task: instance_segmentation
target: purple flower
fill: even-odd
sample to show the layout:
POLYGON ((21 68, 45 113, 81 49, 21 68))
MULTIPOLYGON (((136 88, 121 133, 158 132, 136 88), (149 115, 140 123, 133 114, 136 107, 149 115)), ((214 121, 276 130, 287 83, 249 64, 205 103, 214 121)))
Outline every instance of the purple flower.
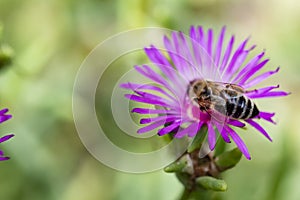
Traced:
MULTIPOLYGON (((269 60, 263 58, 265 53, 264 51, 245 62, 249 54, 256 46, 246 47, 248 39, 245 40, 234 49, 234 43, 235 37, 231 36, 227 45, 224 43, 225 31, 225 27, 223 27, 219 35, 215 36, 213 30, 209 29, 206 33, 201 27, 195 27, 191 26, 189 37, 180 32, 173 32, 170 38, 164 36, 164 43, 166 50, 160 50, 152 45, 144 50, 154 66, 150 67, 146 65, 134 67, 141 74, 154 82, 153 84, 124 83, 120 87, 134 91, 134 94, 128 94, 124 96, 133 101, 139 102, 151 105, 156 107, 133 108, 132 112, 139 113, 148 116, 148 118, 141 119, 140 124, 147 124, 137 131, 140 133, 144 133, 154 129, 159 128, 158 135, 163 135, 171 132, 175 132, 174 137, 180 138, 186 135, 190 137, 194 137, 203 125, 208 127, 208 143, 211 150, 214 149, 216 142, 216 129, 218 131, 225 142, 229 143, 232 139, 247 159, 251 159, 250 155, 246 146, 233 127, 244 127, 246 123, 252 126, 260 132, 271 141, 271 137, 258 122, 262 119, 275 124, 272 118, 276 113, 261 111, 258 105, 258 113, 251 115, 249 112, 253 113, 254 103, 253 99, 284 96, 289 94, 283 91, 278 91, 279 85, 265 87, 258 89, 254 89, 254 86, 271 76, 279 71, 279 67, 273 71, 268 71, 263 73, 259 73, 269 60), (228 96, 221 99, 229 101, 232 100, 233 105, 231 113, 237 112, 238 103, 244 114, 239 113, 240 118, 229 114, 229 104, 224 106, 227 110, 222 113, 219 109, 213 109, 213 104, 206 107, 203 99, 191 98, 190 91, 192 90, 191 85, 198 80, 213 83, 224 87, 222 92, 228 96), (235 96, 228 92, 227 88, 236 87, 242 90, 235 96), (242 119, 241 115, 248 115, 242 119), (150 115, 157 115, 149 117, 150 115)), ((218 100, 213 100, 210 94, 210 101, 218 102, 218 100)), ((205 92, 210 91, 206 88, 205 92)), ((209 94, 213 93, 211 90, 209 94)))
MULTIPOLYGON (((13 116, 5 113, 9 112, 8 111, 8 109, 7 108, 0 110, 0 123, 4 123, 3 122, 8 120, 13 116)), ((4 136, 0 138, 0 143, 4 142, 8 140, 15 135, 11 134, 10 134, 5 136, 4 136)), ((0 152, 0 161, 8 160, 10 158, 6 156, 5 157, 3 152, 1 149, 0 152)))

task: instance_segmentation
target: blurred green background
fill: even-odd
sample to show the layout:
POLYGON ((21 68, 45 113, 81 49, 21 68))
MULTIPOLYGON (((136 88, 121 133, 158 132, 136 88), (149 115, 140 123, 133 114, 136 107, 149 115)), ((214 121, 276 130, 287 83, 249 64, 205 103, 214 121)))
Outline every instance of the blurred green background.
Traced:
MULTIPOLYGON (((151 200, 155 199, 174 200, 181 192, 182 186, 172 174, 167 174, 161 171, 139 175, 122 173, 104 166, 90 155, 81 143, 75 128, 72 115, 72 91, 76 73, 85 57, 99 43, 114 34, 137 27, 152 26, 164 27, 188 32, 190 25, 202 25, 206 29, 211 27, 220 30, 223 25, 227 26, 229 34, 236 34, 238 41, 251 35, 251 44, 258 44, 256 52, 266 49, 271 61, 268 65, 268 71, 281 65, 281 72, 260 86, 280 83, 282 88, 293 93, 290 97, 267 100, 259 100, 258 104, 266 110, 275 111, 278 125, 263 123, 274 141, 271 143, 256 131, 250 128, 242 135, 252 155, 252 161, 242 159, 238 166, 223 175, 229 186, 228 191, 219 195, 225 200, 243 199, 248 200, 253 199, 298 200, 300 196, 299 184, 300 176, 300 159, 298 154, 300 150, 300 138, 298 126, 300 121, 299 106, 300 40, 300 3, 295 0, 280 1, 276 0, 263 1, 229 0, 181 0, 177 1, 165 0, 90 1, 68 0, 64 1, 54 0, 45 1, 35 0, 18 1, 14 0, 0 0, 0 21, 4 28, 1 42, 9 44, 15 51, 14 64, 0 71, 0 101, 2 107, 8 107, 14 118, 0 126, 1 135, 11 132, 15 133, 16 137, 0 146, 13 159, 0 163, 0 199, 7 200, 61 200, 107 200, 129 200, 136 199, 151 200)), ((125 64, 128 70, 134 64, 133 60, 125 64)), ((110 92, 101 92, 109 99, 110 92)), ((107 126, 116 126, 108 120, 107 126)), ((107 82, 111 77, 107 76, 107 82)))

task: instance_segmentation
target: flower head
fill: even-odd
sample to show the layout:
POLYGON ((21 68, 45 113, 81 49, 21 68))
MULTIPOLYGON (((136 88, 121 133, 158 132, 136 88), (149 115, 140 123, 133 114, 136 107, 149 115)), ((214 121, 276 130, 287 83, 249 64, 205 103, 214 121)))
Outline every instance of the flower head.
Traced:
MULTIPOLYGON (((1 110, 0 111, 0 123, 2 123, 8 120, 13 116, 5 113, 9 112, 8 111, 8 109, 6 108, 1 110)), ((11 134, 8 134, 10 135, 6 135, 0 138, 0 143, 4 142, 8 140, 15 135, 11 134)), ((1 149, 0 152, 0 161, 8 160, 10 158, 6 156, 5 157, 3 152, 1 149)))
POLYGON ((271 137, 258 122, 261 119, 274 123, 272 119, 275 113, 266 112, 257 107, 252 99, 272 97, 285 96, 289 93, 282 91, 278 91, 279 85, 253 89, 256 85, 279 71, 279 68, 262 73, 258 73, 270 59, 264 59, 264 51, 245 62, 249 54, 256 46, 246 47, 248 39, 240 43, 237 48, 233 48, 235 37, 232 35, 227 45, 224 41, 225 33, 225 26, 217 36, 210 28, 206 33, 202 27, 195 27, 191 26, 189 37, 180 32, 173 32, 170 38, 164 36, 165 51, 158 49, 153 45, 145 49, 147 56, 155 66, 135 66, 136 71, 154 82, 153 84, 124 83, 120 86, 135 92, 124 96, 130 100, 156 106, 152 108, 134 108, 132 112, 143 114, 159 115, 141 119, 140 124, 147 124, 137 131, 143 133, 159 128, 158 135, 162 135, 175 132, 174 137, 180 138, 186 135, 193 138, 203 125, 208 127, 208 144, 212 151, 216 145, 216 129, 228 144, 232 139, 248 160, 250 155, 245 144, 237 133, 232 127, 244 127, 247 123, 255 128, 271 141, 271 137))

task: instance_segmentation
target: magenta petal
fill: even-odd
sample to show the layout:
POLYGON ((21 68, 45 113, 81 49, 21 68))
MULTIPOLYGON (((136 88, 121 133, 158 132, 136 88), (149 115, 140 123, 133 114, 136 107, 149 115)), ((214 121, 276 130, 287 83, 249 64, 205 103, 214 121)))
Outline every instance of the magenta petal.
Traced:
POLYGON ((260 95, 270 91, 274 89, 280 88, 279 87, 279 85, 275 86, 270 86, 258 89, 253 90, 251 91, 247 91, 246 94, 248 97, 253 98, 253 96, 260 95))
POLYGON ((276 113, 261 112, 261 110, 257 118, 261 118, 274 124, 276 124, 272 119, 272 118, 275 114, 276 113))
POLYGON ((153 45, 149 48, 144 48, 145 51, 149 59, 158 66, 167 77, 174 82, 174 81, 178 81, 177 80, 176 74, 173 72, 172 68, 173 70, 172 66, 163 54, 157 49, 153 45))
POLYGON ((135 113, 144 114, 164 114, 169 113, 169 110, 162 110, 156 109, 140 108, 134 108, 131 112, 135 113))
POLYGON ((10 110, 7 108, 3 108, 5 109, 0 110, 0 115, 2 115, 8 112, 10 110))
POLYGON ((199 123, 194 123, 195 126, 189 127, 188 134, 189 137, 193 137, 197 134, 199 130, 201 130, 202 127, 204 123, 200 121, 199 123))
POLYGON ((175 122, 168 126, 163 128, 158 131, 158 135, 159 135, 161 136, 169 133, 176 128, 178 128, 182 122, 180 121, 176 122, 175 122))
POLYGON ((154 63, 158 64, 162 64, 160 65, 159 66, 163 65, 172 67, 171 66, 171 65, 164 55, 162 55, 162 54, 157 48, 152 45, 150 48, 144 48, 145 52, 150 60, 154 63))
POLYGON ((228 124, 238 127, 244 127, 245 125, 245 123, 243 123, 237 120, 231 119, 230 118, 227 122, 228 124))
POLYGON ((152 123, 157 121, 161 121, 167 119, 167 117, 165 114, 164 116, 160 116, 152 118, 144 118, 140 119, 140 124, 145 124, 152 123))
POLYGON ((163 120, 168 121, 172 121, 176 119, 178 119, 178 117, 174 116, 168 116, 164 115, 166 116, 160 116, 152 118, 143 118, 140 120, 140 124, 145 124, 154 122, 163 120))
POLYGON ((10 159, 10 157, 0 157, 0 161, 4 161, 10 159))
POLYGON ((217 128, 224 141, 227 143, 230 143, 231 142, 229 137, 228 134, 227 130, 224 128, 224 125, 216 124, 215 125, 217 128))
POLYGON ((247 73, 248 72, 256 66, 260 59, 264 56, 265 52, 263 52, 259 54, 250 60, 241 70, 236 76, 234 80, 232 82, 236 83, 239 82, 238 80, 242 79, 247 73))
POLYGON ((195 27, 192 26, 190 30, 191 43, 193 48, 194 57, 196 62, 200 69, 201 65, 202 67, 201 55, 200 53, 202 48, 200 43, 199 42, 199 38, 196 32, 196 31, 195 27))
POLYGON ((193 74, 194 70, 193 63, 193 59, 191 55, 189 47, 188 47, 185 39, 183 34, 180 32, 174 32, 172 33, 172 37, 174 44, 176 53, 175 55, 173 54, 177 59, 178 64, 173 63, 179 71, 180 72, 188 76, 190 76, 193 74))
POLYGON ((158 74, 154 71, 148 66, 146 65, 142 65, 144 66, 135 66, 135 68, 139 73, 152 80, 160 84, 165 87, 171 91, 172 91, 172 89, 170 85, 165 79, 165 78, 158 74))
POLYGON ((216 66, 219 66, 220 57, 222 52, 223 42, 226 29, 226 27, 224 26, 221 31, 219 36, 218 41, 215 48, 215 54, 214 58, 216 66))
POLYGON ((148 92, 146 92, 135 90, 134 92, 142 97, 146 98, 146 99, 158 101, 163 102, 170 105, 170 104, 174 104, 173 102, 163 97, 152 94, 148 92))
POLYGON ((247 159, 250 160, 251 158, 251 157, 247 148, 245 144, 235 131, 228 126, 225 126, 225 127, 227 130, 229 134, 233 140, 236 144, 237 146, 247 159))
POLYGON ((208 129, 208 140, 209 148, 212 150, 214 150, 216 143, 216 134, 214 129, 211 123, 207 123, 208 129))
POLYGON ((164 95, 174 101, 176 101, 176 99, 167 92, 161 88, 153 85, 147 84, 139 84, 133 83, 127 82, 129 83, 124 83, 120 85, 120 87, 126 89, 130 89, 134 91, 141 91, 142 89, 155 91, 160 93, 164 95))
POLYGON ((166 103, 155 100, 145 98, 140 96, 129 94, 125 94, 125 97, 129 99, 134 101, 143 103, 156 105, 166 107, 172 106, 170 104, 166 104, 166 103))
MULTIPOLYGON (((178 35, 181 42, 181 52, 183 56, 185 59, 190 61, 190 63, 193 59, 192 55, 190 51, 190 49, 186 40, 186 36, 183 34, 185 33, 179 32, 178 35)), ((190 39, 189 37, 188 39, 190 39)))
POLYGON ((198 123, 193 123, 188 126, 189 127, 179 129, 178 132, 173 136, 176 138, 181 138, 186 135, 188 135, 190 137, 194 137, 200 129, 201 128, 203 123, 201 121, 198 125, 198 123))
POLYGON ((246 122, 247 122, 252 126, 262 133, 265 137, 271 141, 273 140, 271 138, 266 131, 257 123, 251 119, 247 119, 246 122))
POLYGON ((140 134, 143 133, 148 132, 154 129, 159 127, 160 126, 164 125, 166 122, 165 120, 161 120, 163 121, 158 121, 153 123, 149 125, 139 129, 139 130, 136 132, 140 134))
POLYGON ((228 74, 234 74, 236 69, 235 64, 238 60, 239 60, 239 62, 239 63, 243 64, 242 63, 241 61, 245 61, 246 56, 244 56, 248 54, 248 52, 244 51, 244 49, 248 41, 248 37, 244 42, 242 42, 238 48, 233 55, 233 56, 229 64, 227 69, 226 70, 228 74), (238 59, 243 55, 244 55, 242 60, 238 59))
POLYGON ((265 94, 256 95, 252 95, 251 99, 252 98, 254 99, 256 98, 260 98, 273 97, 277 97, 286 96, 290 94, 290 93, 282 91, 270 91, 272 92, 263 93, 265 94))
POLYGON ((245 74, 239 83, 241 85, 245 84, 245 82, 249 79, 263 67, 269 60, 270 59, 265 59, 250 70, 245 74))
MULTIPOLYGON (((179 72, 179 73, 183 74, 187 74, 185 73, 185 69, 187 65, 187 64, 186 60, 183 59, 179 53, 178 54, 176 48, 174 48, 170 40, 165 35, 164 40, 164 44, 172 61, 173 61, 174 65, 179 72)), ((178 46, 178 41, 176 40, 174 40, 175 46, 178 46)), ((176 37, 175 35, 174 37, 176 37)))
POLYGON ((213 38, 213 33, 212 29, 209 29, 207 35, 208 39, 207 40, 207 52, 210 57, 212 57, 212 52, 213 38))
POLYGON ((279 66, 277 69, 273 71, 269 71, 257 76, 258 77, 253 78, 253 79, 248 81, 244 84, 244 88, 249 88, 259 83, 268 78, 274 74, 278 73, 280 69, 279 66))
POLYGON ((4 136, 0 138, 0 143, 1 143, 8 140, 14 136, 14 134, 11 134, 4 136))
POLYGON ((6 115, 8 114, 0 116, 0 123, 2 123, 12 118, 12 115, 6 115))
POLYGON ((222 62, 220 68, 221 73, 225 68, 228 62, 229 58, 230 57, 234 42, 234 36, 232 36, 226 49, 222 62))
POLYGON ((204 37, 204 32, 202 27, 200 26, 198 26, 197 31, 198 29, 199 37, 199 42, 203 47, 204 45, 204 41, 203 43, 204 37))
POLYGON ((227 69, 232 71, 228 72, 227 71, 227 76, 226 76, 228 80, 232 80, 233 79, 236 72, 242 65, 247 57, 249 52, 248 51, 244 51, 240 53, 240 54, 233 63, 231 69, 227 69))

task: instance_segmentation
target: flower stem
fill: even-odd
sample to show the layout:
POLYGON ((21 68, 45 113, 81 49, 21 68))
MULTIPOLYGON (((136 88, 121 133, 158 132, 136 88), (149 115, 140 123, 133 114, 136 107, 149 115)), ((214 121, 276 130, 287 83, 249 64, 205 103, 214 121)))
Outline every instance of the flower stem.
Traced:
POLYGON ((199 199, 208 200, 212 200, 213 194, 215 194, 211 191, 203 189, 197 188, 191 189, 185 188, 180 197, 179 200, 194 200, 199 199))
POLYGON ((191 190, 190 190, 186 188, 184 188, 184 192, 183 190, 181 197, 180 196, 179 200, 188 200, 191 193, 191 190))

